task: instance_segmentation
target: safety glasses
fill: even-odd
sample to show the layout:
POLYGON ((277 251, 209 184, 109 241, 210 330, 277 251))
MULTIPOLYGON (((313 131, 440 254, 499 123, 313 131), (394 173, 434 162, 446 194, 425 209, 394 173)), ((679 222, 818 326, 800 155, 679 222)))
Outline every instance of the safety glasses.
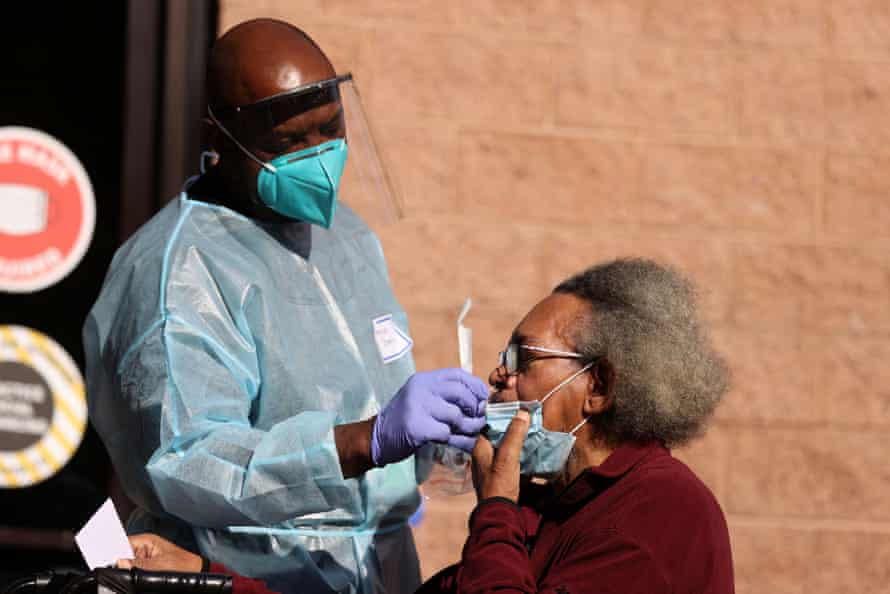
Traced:
POLYGON ((538 359, 555 358, 585 359, 585 356, 579 353, 565 351, 530 345, 515 343, 509 343, 505 350, 499 353, 499 365, 503 367, 508 375, 514 375, 523 371, 531 361, 538 359), (543 356, 523 356, 523 351, 529 351, 537 353, 543 353, 543 356))

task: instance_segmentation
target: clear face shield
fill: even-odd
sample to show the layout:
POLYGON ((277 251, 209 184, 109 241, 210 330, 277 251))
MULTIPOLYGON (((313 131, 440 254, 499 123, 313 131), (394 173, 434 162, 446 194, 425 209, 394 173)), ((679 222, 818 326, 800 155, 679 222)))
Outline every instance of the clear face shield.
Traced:
MULTIPOLYGON (((316 127, 321 136, 333 141, 345 138, 349 156, 336 185, 336 199, 351 208, 373 229, 379 229, 400 220, 403 212, 397 189, 378 146, 355 82, 351 74, 347 74, 304 85, 247 105, 214 110, 207 108, 210 118, 245 154, 271 173, 276 173, 275 163, 290 156, 288 152, 271 161, 264 161, 248 148, 276 130, 306 123, 307 127, 316 127), (338 104, 343 107, 341 112, 335 108, 338 104)), ((293 154, 297 160, 314 152, 311 147, 293 154)), ((329 149, 328 142, 318 145, 321 151, 329 149)))

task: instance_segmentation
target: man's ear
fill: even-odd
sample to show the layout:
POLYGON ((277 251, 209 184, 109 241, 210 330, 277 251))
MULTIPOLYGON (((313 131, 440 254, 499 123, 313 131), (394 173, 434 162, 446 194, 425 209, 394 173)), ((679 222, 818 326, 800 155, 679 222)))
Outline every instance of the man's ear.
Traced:
POLYGON ((611 408, 613 401, 613 391, 615 379, 615 370, 611 363, 605 358, 601 358, 590 368, 588 376, 588 389, 584 404, 584 414, 588 416, 602 413, 611 408))

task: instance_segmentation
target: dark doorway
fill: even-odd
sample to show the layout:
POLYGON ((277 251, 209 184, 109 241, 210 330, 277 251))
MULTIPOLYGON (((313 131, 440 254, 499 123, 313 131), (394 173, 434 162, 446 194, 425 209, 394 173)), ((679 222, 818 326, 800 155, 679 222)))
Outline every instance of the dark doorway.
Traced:
MULTIPOLYGON (((69 275, 51 287, 32 293, 0 293, 0 323, 26 326, 49 335, 69 352, 82 371, 84 361, 81 340, 81 326, 99 291, 115 249, 168 199, 174 180, 194 172, 199 151, 198 122, 203 105, 204 61, 216 28, 216 2, 208 0, 181 2, 174 0, 122 0, 99 3, 16 4, 15 10, 4 11, 0 32, 4 68, 0 83, 0 126, 28 126, 51 135, 66 145, 81 161, 92 183, 96 202, 96 223, 93 239, 83 260, 69 275)), ((17 576, 54 567, 82 567, 80 556, 73 547, 72 535, 110 494, 112 471, 104 447, 91 429, 72 459, 57 475, 35 486, 0 491, 0 585, 17 576)))

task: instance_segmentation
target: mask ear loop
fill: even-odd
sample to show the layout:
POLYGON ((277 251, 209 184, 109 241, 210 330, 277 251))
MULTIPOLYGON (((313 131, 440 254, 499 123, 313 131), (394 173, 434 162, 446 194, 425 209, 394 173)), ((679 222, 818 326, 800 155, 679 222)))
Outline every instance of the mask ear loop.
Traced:
POLYGON ((571 435, 575 435, 576 432, 582 427, 586 424, 587 424, 591 417, 586 417, 579 423, 569 432, 571 435))
MULTIPOLYGON (((542 406, 553 394, 566 385, 588 370, 593 367, 596 361, 592 361, 561 382, 543 397, 541 401, 542 406)), ((588 422, 590 417, 585 418, 568 433, 574 435, 582 426, 588 422)))
POLYGON ((592 361, 577 371, 561 382, 544 396, 541 400, 542 405, 555 393, 563 387, 591 368, 596 362, 592 361))
POLYGON ((209 166, 211 167, 215 165, 219 158, 219 154, 215 151, 211 150, 206 150, 201 152, 199 163, 199 169, 202 176, 209 168, 206 164, 208 160, 213 164, 209 166))
POLYGON ((211 120, 223 133, 229 139, 248 157, 262 167, 271 173, 276 173, 277 169, 272 165, 261 160, 243 146, 219 121, 214 114, 210 106, 208 104, 208 114, 211 120))

